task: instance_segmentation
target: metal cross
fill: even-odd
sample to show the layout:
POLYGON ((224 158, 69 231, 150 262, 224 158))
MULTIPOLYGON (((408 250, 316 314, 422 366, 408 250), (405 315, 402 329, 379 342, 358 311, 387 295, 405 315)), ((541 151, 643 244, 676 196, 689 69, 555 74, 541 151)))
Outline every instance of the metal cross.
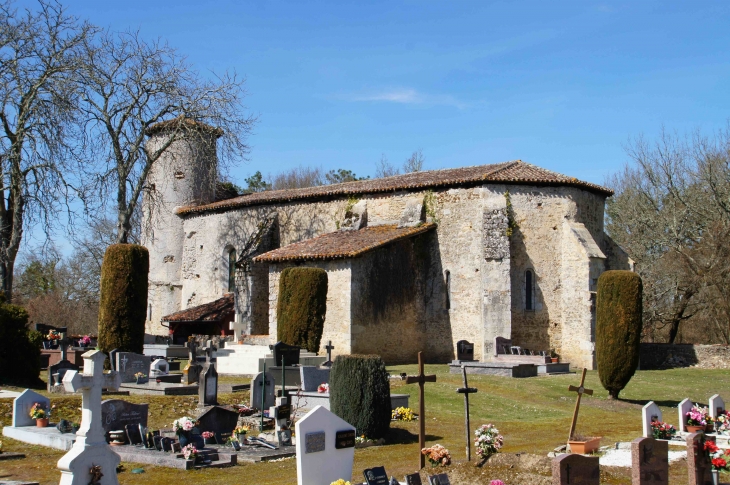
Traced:
POLYGON ((332 365, 332 361, 331 352, 335 347, 332 344, 331 339, 329 342, 328 340, 328 345, 324 346, 327 352, 327 361, 322 365, 332 365))
POLYGON ((587 389, 584 387, 584 383, 586 375, 586 368, 583 368, 580 384, 578 387, 573 386, 569 386, 569 391, 576 392, 578 394, 575 408, 573 416, 568 440, 571 440, 573 436, 577 422, 578 415, 581 399, 584 393, 588 395, 593 395, 593 389, 587 389))
POLYGON ((464 394, 465 412, 466 443, 467 462, 471 460, 471 443, 470 426, 469 403, 469 394, 478 392, 477 388, 472 388, 468 387, 466 369, 464 365, 461 366, 463 377, 463 383, 464 387, 456 390, 459 393, 464 394))
POLYGON ((436 375, 425 375, 422 354, 419 350, 418 357, 419 374, 416 376, 407 376, 406 380, 406 384, 418 383, 419 387, 419 446, 420 468, 425 468, 425 456, 420 452, 425 446, 425 413, 424 390, 424 386, 425 382, 436 382, 436 375))

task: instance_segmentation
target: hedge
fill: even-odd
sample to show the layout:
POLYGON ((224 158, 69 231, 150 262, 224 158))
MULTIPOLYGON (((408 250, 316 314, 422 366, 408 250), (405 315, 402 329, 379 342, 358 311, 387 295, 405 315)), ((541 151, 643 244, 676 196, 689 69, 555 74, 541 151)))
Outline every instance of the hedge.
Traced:
POLYGON ((318 353, 323 330, 326 311, 326 301, 328 286, 327 272, 321 268, 298 267, 284 269, 280 276, 279 290, 277 310, 277 340, 287 344, 305 348, 311 352, 318 353))

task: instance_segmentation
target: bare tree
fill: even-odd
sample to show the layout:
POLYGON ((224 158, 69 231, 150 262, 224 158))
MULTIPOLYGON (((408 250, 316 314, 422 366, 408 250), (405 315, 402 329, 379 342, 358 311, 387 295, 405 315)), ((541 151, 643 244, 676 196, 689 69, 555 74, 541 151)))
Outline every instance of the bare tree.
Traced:
POLYGON ((310 187, 324 185, 326 181, 322 168, 314 167, 299 166, 269 177, 272 180, 271 185, 272 190, 291 189, 310 187))
POLYGON ((136 32, 119 33, 106 31, 84 43, 84 61, 79 73, 81 96, 80 150, 78 154, 86 179, 84 196, 91 215, 97 212, 105 213, 107 200, 114 199, 117 218, 117 242, 123 243, 129 240, 131 221, 145 187, 145 180, 152 167, 175 142, 183 138, 200 137, 201 141, 211 143, 211 137, 200 132, 202 126, 222 136, 218 144, 218 169, 225 172, 231 161, 245 159, 248 152, 247 138, 255 122, 255 118, 246 113, 242 101, 245 95, 244 81, 234 73, 206 79, 193 69, 175 49, 159 41, 146 41, 136 32), (165 121, 170 134, 165 142, 148 149, 145 138, 150 127, 165 121))
POLYGON ((417 172, 422 171, 425 160, 421 147, 411 154, 411 156, 404 162, 403 169, 404 173, 417 172))
POLYGON ((41 0, 37 11, 27 10, 19 14, 8 1, 0 4, 0 133, 0 176, 2 180, 0 203, 0 288, 12 300, 14 266, 25 230, 39 224, 47 235, 63 206, 62 202, 68 194, 68 181, 64 180, 67 131, 73 118, 74 96, 73 76, 78 68, 78 52, 81 45, 95 31, 90 25, 66 14, 59 3, 41 0))
POLYGON ((381 178, 388 177, 400 174, 400 171, 394 166, 390 163, 386 155, 383 152, 380 159, 376 164, 376 169, 375 178, 381 178))

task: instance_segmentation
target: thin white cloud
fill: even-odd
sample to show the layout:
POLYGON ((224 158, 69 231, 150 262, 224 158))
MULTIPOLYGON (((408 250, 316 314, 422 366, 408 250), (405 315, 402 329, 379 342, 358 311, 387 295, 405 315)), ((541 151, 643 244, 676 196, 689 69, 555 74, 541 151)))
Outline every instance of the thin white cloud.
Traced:
POLYGON ((421 93, 414 89, 410 88, 400 88, 375 92, 367 94, 363 94, 344 96, 342 98, 348 101, 357 102, 388 102, 401 104, 420 105, 445 105, 452 106, 462 109, 468 105, 462 102, 450 95, 432 95, 421 93))

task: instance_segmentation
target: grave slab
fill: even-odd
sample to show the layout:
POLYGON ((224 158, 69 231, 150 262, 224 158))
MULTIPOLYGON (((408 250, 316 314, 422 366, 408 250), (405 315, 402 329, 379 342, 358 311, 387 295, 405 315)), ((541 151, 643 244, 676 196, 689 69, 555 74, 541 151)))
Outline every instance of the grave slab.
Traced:
POLYGON ((570 363, 546 363, 544 364, 537 364, 537 371, 539 375, 569 374, 570 372, 570 363))
POLYGON ((122 383, 119 388, 133 394, 166 395, 198 395, 198 385, 190 385, 171 383, 159 382, 161 383, 149 382, 144 384, 128 383, 122 383))
POLYGON ((73 434, 61 434, 54 426, 50 423, 48 427, 42 428, 27 426, 20 427, 4 426, 2 435, 25 443, 43 446, 66 451, 70 450, 77 435, 73 434))
POLYGON ((160 466, 168 468, 187 470, 191 470, 197 468, 220 468, 234 466, 237 464, 238 458, 236 453, 223 452, 216 448, 206 448, 201 451, 206 452, 213 463, 203 466, 197 465, 191 460, 185 460, 182 455, 177 453, 163 452, 137 446, 125 445, 123 446, 115 446, 114 450, 120 457, 123 461, 127 462, 160 466))
POLYGON ((15 398, 21 395, 21 393, 19 392, 3 390, 0 390, 0 399, 9 398, 15 398))
POLYGON ((241 451, 237 451, 235 452, 239 459, 237 460, 248 463, 258 463, 283 458, 291 457, 296 455, 296 446, 280 446, 276 449, 272 449, 255 446, 244 446, 241 451))
POLYGON ((454 361, 449 365, 451 374, 462 374, 462 364, 466 370, 467 374, 472 374, 493 375, 517 378, 533 377, 537 376, 537 365, 529 364, 486 362, 460 362, 454 361))
POLYGON ((632 440, 632 485, 668 485, 669 474, 668 445, 667 441, 656 440, 649 437, 643 437, 632 440))
POLYGON ((0 485, 39 485, 39 482, 18 481, 10 481, 0 480, 0 485))
POLYGON ((22 453, 14 452, 6 452, 8 451, 0 453, 0 461, 18 459, 22 459, 26 457, 26 455, 22 453))
MULTIPOLYGON (((313 409, 317 406, 320 405, 329 410, 330 408, 330 397, 329 393, 308 392, 300 391, 301 392, 291 394, 295 406, 301 409, 313 409)), ((391 411, 399 407, 409 407, 410 394, 391 394, 391 411)))

